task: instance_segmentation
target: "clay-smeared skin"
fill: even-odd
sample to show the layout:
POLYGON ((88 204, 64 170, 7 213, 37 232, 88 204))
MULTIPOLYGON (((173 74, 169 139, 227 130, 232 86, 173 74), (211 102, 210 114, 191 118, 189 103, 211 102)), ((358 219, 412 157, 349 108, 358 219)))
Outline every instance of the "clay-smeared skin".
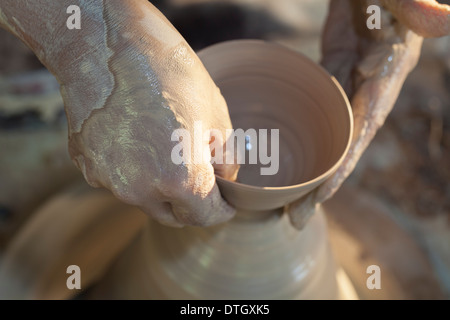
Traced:
POLYGON ((329 199, 338 189, 355 167, 359 159, 392 109, 407 75, 417 64, 423 40, 422 36, 431 37, 448 36, 450 31, 450 7, 432 1, 398 0, 356 0, 331 0, 329 15, 323 35, 323 58, 322 63, 340 82, 350 98, 354 115, 354 134, 350 150, 343 163, 336 173, 315 192, 287 207, 292 223, 301 230, 315 210, 316 205, 329 199), (382 29, 369 31, 366 26, 365 11, 370 4, 383 5, 382 29))
MULTIPOLYGON (((174 129, 185 128, 193 135, 194 121, 202 120, 204 126, 224 131, 232 126, 225 101, 197 56, 181 36, 157 9, 145 0, 122 1, 118 0, 96 1, 55 1, 51 0, 23 1, 12 0, 0 2, 0 23, 22 39, 37 55, 50 71, 54 73, 61 85, 61 93, 64 99, 69 126, 69 154, 91 185, 110 189, 119 199, 138 206, 160 222, 172 226, 194 225, 207 226, 231 219, 235 212, 222 198, 215 182, 214 169, 211 164, 178 166, 172 163, 171 156, 172 149, 176 142, 170 142, 174 129), (67 30, 66 25, 66 8, 73 4, 79 5, 82 13, 82 30, 67 30)), ((237 171, 237 166, 216 166, 216 173, 233 180, 237 171)), ((209 149, 208 140, 204 146, 209 149)))
MULTIPOLYGON (((82 171, 90 185, 107 187, 120 199, 138 206, 161 222, 172 226, 193 225, 210 225, 224 221, 233 216, 234 211, 221 197, 214 178, 214 171, 212 165, 195 165, 175 166, 171 160, 171 134, 175 129, 184 128, 192 132, 194 120, 202 120, 204 125, 223 130, 232 127, 225 102, 194 52, 165 18, 146 0, 123 1, 119 0, 95 1, 69 0, 3 0, 0 4, 0 24, 22 39, 55 75, 60 83, 69 124, 69 149, 73 160, 82 171), (83 13, 82 30, 69 30, 65 27, 67 6, 77 4, 83 13)), ((314 211, 315 205, 331 197, 355 166, 361 155, 393 107, 405 78, 417 63, 423 36, 443 36, 449 33, 449 7, 425 0, 331 0, 330 14, 325 28, 323 46, 324 55, 323 64, 342 84, 352 101, 355 120, 354 136, 350 151, 343 164, 332 178, 311 195, 287 207, 294 225, 301 229, 314 211), (365 10, 369 4, 385 5, 382 29, 368 32, 365 23, 365 10), (388 9, 397 19, 391 19, 388 9)), ((234 178, 237 168, 233 166, 215 167, 216 172, 227 178, 234 178)))
POLYGON ((444 4, 440 4, 433 0, 412 1, 410 0, 382 0, 381 3, 404 25, 418 34, 424 37, 438 37, 445 36, 450 34, 450 7, 444 4))

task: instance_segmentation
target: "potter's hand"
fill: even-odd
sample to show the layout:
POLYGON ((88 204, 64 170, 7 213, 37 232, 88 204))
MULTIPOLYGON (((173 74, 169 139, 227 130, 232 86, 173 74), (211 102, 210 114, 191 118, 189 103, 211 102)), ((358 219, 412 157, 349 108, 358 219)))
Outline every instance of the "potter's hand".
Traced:
POLYGON ((423 37, 438 37, 450 34, 450 7, 431 0, 380 0, 353 1, 349 0, 331 0, 329 14, 323 34, 323 66, 340 81, 351 101, 354 117, 354 135, 349 152, 341 166, 332 177, 314 192, 287 207, 292 221, 297 228, 301 229, 315 210, 317 204, 324 202, 334 194, 353 170, 362 154, 384 122, 395 103, 406 77, 417 63, 420 53, 423 37), (381 30, 369 30, 366 24, 367 15, 366 10, 371 3, 382 7, 381 30))
MULTIPOLYGON (((215 168, 208 162, 178 165, 171 160, 172 149, 179 142, 172 142, 171 137, 176 129, 185 129, 194 137, 194 121, 201 121, 204 129, 219 129, 224 134, 231 126, 226 103, 199 59, 181 36, 157 9, 145 0, 127 1, 39 1, 26 3, 6 0, 7 4, 1 7, 4 19, 1 23, 26 42, 35 52, 41 60, 55 75, 60 83, 69 125, 69 150, 71 157, 91 185, 110 189, 119 199, 139 207, 162 223, 172 226, 195 225, 205 226, 226 221, 234 215, 234 209, 223 200, 215 181, 214 170, 226 179, 233 179, 237 171, 236 166, 219 166, 215 168), (71 4, 76 4, 81 8, 82 20, 81 30, 70 30, 66 28, 66 8, 71 4), (31 22, 31 15, 45 21, 31 22), (55 19, 47 21, 48 16, 55 19)), ((209 153, 209 139, 201 146, 209 153)))

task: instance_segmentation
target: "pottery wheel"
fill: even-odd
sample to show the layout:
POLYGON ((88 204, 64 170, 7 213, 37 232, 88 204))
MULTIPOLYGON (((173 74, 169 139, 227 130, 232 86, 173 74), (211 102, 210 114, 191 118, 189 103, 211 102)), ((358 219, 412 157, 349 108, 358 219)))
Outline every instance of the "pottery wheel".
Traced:
POLYGON ((360 299, 445 299, 439 283, 425 252, 408 232, 397 224, 389 215, 389 209, 373 196, 351 187, 344 186, 324 207, 328 219, 330 240, 335 257, 338 263, 347 275, 354 287, 360 299), (371 275, 366 273, 367 267, 375 264, 381 268, 381 290, 369 290, 366 285, 367 278, 371 275))
MULTIPOLYGON (((342 270, 338 280, 341 286, 347 281, 349 287, 353 286, 360 299, 440 299, 445 298, 442 292, 437 278, 426 254, 410 234, 399 226, 389 215, 388 210, 373 196, 345 185, 333 199, 326 203, 324 207, 328 220, 328 227, 331 245, 336 259, 342 270), (367 290, 366 281, 369 276, 366 272, 369 265, 378 265, 381 270, 381 290, 367 290)), ((66 265, 73 263, 74 258, 84 265, 83 270, 92 270, 92 266, 98 266, 92 274, 84 273, 83 279, 87 282, 82 287, 87 289, 83 298, 102 298, 94 293, 100 291, 102 287, 107 287, 112 275, 126 261, 128 256, 138 249, 130 237, 117 242, 124 249, 116 250, 115 259, 110 255, 111 240, 124 232, 124 224, 134 224, 134 230, 138 230, 137 226, 146 224, 140 222, 141 214, 131 214, 132 208, 122 204, 121 213, 117 212, 112 222, 111 208, 118 208, 119 203, 113 196, 100 190, 95 190, 86 186, 82 188, 73 187, 56 195, 40 209, 17 236, 25 240, 30 239, 24 247, 24 252, 33 253, 33 245, 37 249, 41 244, 28 235, 26 230, 34 230, 35 236, 42 239, 44 233, 49 243, 58 243, 60 255, 42 256, 29 256, 26 264, 21 263, 21 269, 27 270, 27 266, 33 266, 37 262, 42 266, 66 265), (76 234, 93 235, 98 239, 97 254, 92 255, 92 241, 76 241, 77 237, 66 237, 62 239, 58 234, 73 231, 73 223, 62 223, 68 219, 67 215, 72 216, 75 221, 80 219, 80 213, 89 218, 77 223, 76 234), (60 217, 61 224, 45 224, 46 219, 54 221, 53 217, 60 217), (108 225, 99 222, 104 214, 110 217, 108 225), (61 218, 63 211, 65 217, 61 218)), ((42 269, 45 274, 34 274, 35 269, 31 268, 32 274, 23 273, 22 276, 40 277, 47 283, 46 288, 51 288, 50 284, 61 283, 65 286, 65 281, 56 281, 59 275, 62 280, 66 278, 65 270, 61 269, 61 274, 52 276, 42 269)), ((40 293, 48 298, 70 298, 75 293, 57 289, 51 294, 40 293)), ((22 288, 27 292, 33 288, 22 288)), ((120 275, 122 279, 127 275, 120 275)))
MULTIPOLYGON (((357 297, 362 300, 373 299, 441 299, 445 298, 440 287, 439 282, 425 253, 410 234, 389 217, 388 210, 375 198, 371 195, 347 186, 344 186, 333 199, 326 203, 324 210, 327 216, 330 241, 334 255, 340 268, 338 272, 338 281, 341 292, 341 297, 353 299, 357 297), (380 266, 381 273, 381 290, 369 290, 366 285, 367 278, 371 275, 366 273, 367 267, 372 265, 380 266)), ((122 258, 117 260, 117 265, 123 263, 134 249, 132 245, 124 253, 122 258)))

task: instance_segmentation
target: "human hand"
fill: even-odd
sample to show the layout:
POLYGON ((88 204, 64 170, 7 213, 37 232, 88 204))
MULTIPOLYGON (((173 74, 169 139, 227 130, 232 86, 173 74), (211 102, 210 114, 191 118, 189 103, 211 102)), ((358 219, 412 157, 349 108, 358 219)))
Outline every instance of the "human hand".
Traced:
POLYGON ((323 65, 330 73, 336 77, 346 92, 351 102, 354 118, 354 134, 349 151, 342 164, 333 176, 312 193, 290 205, 286 208, 290 216, 291 222, 301 230, 320 204, 332 197, 353 170, 361 156, 392 109, 408 74, 412 71, 419 59, 423 37, 438 37, 450 34, 450 7, 431 0, 420 1, 416 0, 366 0, 362 1, 342 0, 331 0, 328 16, 322 37, 323 65), (374 3, 382 8, 381 30, 369 30, 366 25, 366 9, 374 3))
MULTIPOLYGON (((227 129, 232 128, 225 100, 197 56, 182 37, 162 14, 146 0, 124 1, 89 1, 73 0, 25 2, 6 0, 0 6, 0 24, 25 42, 36 54, 41 61, 56 77, 61 87, 69 126, 69 151, 72 159, 92 186, 108 188, 118 199, 137 206, 161 223, 172 226, 196 225, 207 226, 229 220, 236 212, 222 198, 215 182, 215 173, 227 179, 234 179, 237 173, 237 165, 211 165, 209 161, 175 164, 172 159, 172 149, 179 141, 172 141, 172 135, 178 129, 185 129, 195 140, 195 122, 200 121, 204 130, 213 129, 220 131, 225 142, 227 129), (77 5, 82 15, 81 28, 72 30, 66 27, 66 7, 77 5)), ((211 155, 209 141, 208 136, 194 152, 211 155)))
MULTIPOLYGON (((175 143, 170 139, 176 129, 186 129, 194 138, 194 122, 201 121, 203 129, 218 129, 225 137, 225 130, 232 128, 225 100, 196 55, 186 42, 162 15, 145 1, 139 1, 131 6, 116 2, 115 7, 108 10, 111 21, 123 23, 108 28, 106 35, 111 53, 108 59, 109 80, 98 83, 105 88, 98 87, 94 93, 83 80, 83 72, 76 73, 69 83, 62 85, 62 94, 69 113, 69 150, 72 158, 91 186, 105 187, 113 192, 116 197, 127 203, 135 205, 163 224, 171 226, 182 226, 186 225, 207 226, 226 221, 234 215, 235 210, 224 201, 215 182, 215 173, 227 179, 236 179, 237 165, 212 165, 208 162, 175 164, 170 156, 175 143), (90 113, 86 119, 80 120, 75 113, 79 104, 85 104, 87 94, 91 94, 96 101, 103 100, 104 104, 90 113)), ((209 139, 201 146, 209 153, 209 139)))

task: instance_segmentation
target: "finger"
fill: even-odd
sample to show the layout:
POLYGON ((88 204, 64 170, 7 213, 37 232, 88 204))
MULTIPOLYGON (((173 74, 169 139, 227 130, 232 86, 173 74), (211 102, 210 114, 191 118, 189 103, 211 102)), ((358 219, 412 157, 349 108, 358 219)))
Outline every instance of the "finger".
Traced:
POLYGON ((233 218, 236 212, 234 208, 229 205, 221 196, 218 186, 216 185, 205 195, 197 195, 187 200, 185 199, 178 199, 172 202, 172 210, 178 222, 186 225, 207 227, 225 222, 233 218))
MULTIPOLYGON (((385 55, 381 55, 377 52, 378 57, 386 56, 390 63, 382 60, 378 63, 377 71, 373 72, 362 84, 352 100, 353 113, 354 117, 354 134, 350 148, 342 164, 336 173, 319 188, 315 199, 319 202, 327 201, 337 190, 354 169, 361 156, 375 135, 378 129, 383 125, 385 120, 392 109, 399 94, 402 86, 407 76, 417 63, 420 53, 423 38, 412 32, 408 32, 405 39, 405 43, 391 46, 385 55)), ((368 61, 374 58, 370 55, 365 59, 368 61)), ((360 64, 360 68, 364 69, 364 61, 360 64)))
MULTIPOLYGON (((210 163, 195 163, 193 164, 186 164, 178 168, 178 173, 176 174, 180 179, 166 187, 158 187, 158 191, 147 195, 147 201, 143 204, 139 204, 140 209, 162 224, 172 227, 195 226, 201 226, 205 227, 221 223, 230 220, 235 214, 235 209, 228 205, 221 195, 215 179, 214 170, 210 163)), ((117 195, 118 197, 123 199, 123 196, 117 195)), ((142 195, 138 198, 142 201, 142 195)))
POLYGON ((172 196, 170 202, 172 212, 176 220, 182 225, 199 226, 209 226, 222 223, 231 219, 235 214, 235 209, 229 205, 222 197, 215 180, 214 170, 211 164, 206 164, 202 165, 187 166, 190 173, 182 186, 172 192, 172 196))
POLYGON ((409 31, 406 35, 405 43, 381 48, 387 51, 380 55, 380 50, 375 50, 364 59, 358 69, 364 81, 352 100, 352 104, 354 112, 354 134, 350 148, 340 167, 329 179, 314 192, 291 204, 287 208, 292 224, 300 230, 304 227, 317 208, 317 203, 321 203, 332 197, 355 167, 362 154, 373 138, 377 130, 381 127, 392 108, 397 98, 403 83, 409 73, 417 63, 422 42, 422 38, 409 31), (374 68, 370 73, 366 72, 368 62, 374 68), (392 63, 387 65, 385 59, 390 59, 392 63), (379 59, 375 64, 374 59, 379 59))
POLYGON ((214 110, 210 116, 209 121, 210 125, 209 132, 209 145, 214 169, 216 174, 221 177, 228 180, 235 181, 238 173, 239 167, 236 156, 235 149, 226 148, 231 145, 229 140, 232 133, 232 125, 226 102, 221 94, 219 89, 216 87, 212 94, 213 108, 214 110))
POLYGON ((416 33, 424 37, 438 37, 445 36, 450 34, 450 6, 444 4, 440 4, 433 0, 382 0, 382 4, 403 24, 416 33))
POLYGON ((171 203, 167 202, 161 202, 153 201, 139 207, 141 210, 147 214, 153 219, 164 225, 169 227, 180 228, 184 226, 184 224, 180 223, 176 218, 172 211, 171 203))
POLYGON ((225 136, 227 134, 219 131, 211 131, 210 144, 211 157, 214 159, 212 164, 214 169, 215 174, 223 178, 234 182, 237 178, 239 167, 237 161, 235 149, 231 150, 228 146, 230 146, 229 136, 225 136), (219 151, 221 154, 220 156, 219 151))
POLYGON ((345 0, 331 0, 330 3, 328 17, 325 24, 322 36, 322 59, 321 64, 326 69, 334 76, 335 76, 348 95, 351 96, 352 82, 351 76, 353 68, 358 59, 357 49, 358 37, 353 27, 352 14, 352 6, 351 1, 345 0))
POLYGON ((285 210, 289 214, 290 222, 295 228, 299 230, 303 230, 309 220, 314 214, 316 211, 317 206, 316 193, 312 192, 304 197, 286 206, 285 210))

